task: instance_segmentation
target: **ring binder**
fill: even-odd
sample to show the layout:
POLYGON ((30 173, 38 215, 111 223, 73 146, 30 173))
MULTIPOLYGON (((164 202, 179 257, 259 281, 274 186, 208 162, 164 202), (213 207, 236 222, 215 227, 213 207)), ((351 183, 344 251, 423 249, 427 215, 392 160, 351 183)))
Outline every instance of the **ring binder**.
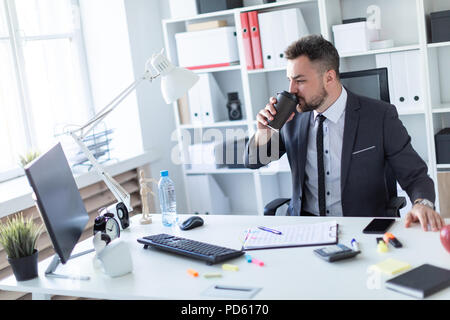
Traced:
POLYGON ((336 226, 330 226, 329 231, 329 237, 333 237, 335 235, 337 239, 338 231, 338 224, 334 225, 336 226))

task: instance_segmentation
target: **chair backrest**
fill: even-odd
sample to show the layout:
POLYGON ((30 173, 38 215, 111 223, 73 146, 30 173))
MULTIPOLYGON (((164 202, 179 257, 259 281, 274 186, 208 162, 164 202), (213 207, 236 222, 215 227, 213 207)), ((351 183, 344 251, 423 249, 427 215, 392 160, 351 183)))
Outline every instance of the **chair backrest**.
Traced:
POLYGON ((397 183, 395 175, 389 164, 386 164, 385 169, 385 178, 386 186, 388 193, 389 199, 393 198, 398 196, 397 189, 397 183))
POLYGON ((394 217, 400 217, 400 209, 406 205, 406 197, 398 197, 397 186, 397 182, 396 177, 391 167, 386 163, 385 170, 385 180, 387 192, 387 199, 388 205, 386 208, 386 215, 394 217))

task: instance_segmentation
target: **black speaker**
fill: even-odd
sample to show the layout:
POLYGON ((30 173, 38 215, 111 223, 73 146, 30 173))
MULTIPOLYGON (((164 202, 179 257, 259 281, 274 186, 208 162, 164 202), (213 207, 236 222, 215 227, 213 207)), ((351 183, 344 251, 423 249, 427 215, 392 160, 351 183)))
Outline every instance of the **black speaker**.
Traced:
POLYGON ((439 164, 443 164, 450 163, 450 128, 445 128, 441 130, 435 135, 436 154, 437 158, 437 163, 439 164))
POLYGON ((241 103, 238 97, 238 93, 236 92, 230 92, 232 93, 228 93, 228 100, 227 105, 229 120, 233 121, 234 120, 240 120, 243 118, 242 113, 241 107, 241 103))
POLYGON ((197 4, 198 12, 199 14, 212 12, 224 10, 232 9, 240 7, 243 7, 243 0, 197 0, 197 4))

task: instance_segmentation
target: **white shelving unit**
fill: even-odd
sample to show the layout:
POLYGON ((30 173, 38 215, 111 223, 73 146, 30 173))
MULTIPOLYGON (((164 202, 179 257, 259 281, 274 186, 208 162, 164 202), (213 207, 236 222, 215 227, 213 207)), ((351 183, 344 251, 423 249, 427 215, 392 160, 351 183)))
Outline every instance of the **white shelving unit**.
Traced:
MULTIPOLYGON (((444 70, 450 70, 450 42, 430 43, 430 29, 428 20, 430 12, 450 9, 450 0, 398 0, 394 1, 380 0, 291 0, 198 15, 184 18, 168 19, 162 21, 166 51, 170 60, 176 64, 178 60, 176 48, 175 33, 185 32, 187 24, 216 20, 227 20, 228 25, 235 26, 241 64, 228 67, 199 70, 194 72, 212 74, 224 92, 237 91, 242 104, 243 120, 237 121, 223 121, 206 125, 180 124, 177 102, 173 104, 179 145, 184 146, 183 130, 188 130, 191 135, 202 135, 204 129, 213 128, 223 131, 230 130, 245 130, 250 137, 254 134, 256 127, 255 116, 266 104, 270 96, 289 87, 284 68, 247 70, 241 32, 240 13, 246 11, 264 12, 292 8, 300 8, 311 34, 321 34, 327 39, 333 42, 332 25, 341 24, 343 19, 366 17, 367 6, 376 5, 381 8, 381 24, 380 39, 393 39, 395 47, 341 55, 341 72, 353 71, 376 68, 376 54, 402 52, 418 50, 421 63, 419 67, 422 78, 423 103, 421 107, 399 110, 400 118, 406 127, 412 139, 412 145, 429 166, 429 173, 435 182, 437 194, 437 172, 450 170, 450 164, 437 164, 434 136, 441 128, 450 127, 450 73, 444 70)), ((184 164, 183 169, 185 179, 198 174, 212 175, 226 197, 230 198, 231 214, 263 214, 264 205, 273 199, 279 197, 291 197, 291 178, 289 169, 272 167, 257 170, 220 168, 216 169, 193 170, 184 164)), ((202 190, 187 190, 189 211, 195 212, 189 201, 189 192, 202 192, 202 190)), ((436 204, 439 210, 438 200, 436 204)))

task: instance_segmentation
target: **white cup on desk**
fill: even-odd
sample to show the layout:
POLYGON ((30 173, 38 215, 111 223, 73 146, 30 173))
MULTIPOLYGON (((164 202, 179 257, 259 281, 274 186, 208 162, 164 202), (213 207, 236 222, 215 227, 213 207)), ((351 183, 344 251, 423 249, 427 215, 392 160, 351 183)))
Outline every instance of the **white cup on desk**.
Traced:
POLYGON ((96 255, 95 259, 99 261, 102 268, 105 274, 112 277, 118 277, 129 273, 133 271, 133 265, 130 250, 127 243, 124 242, 120 239, 116 239, 111 242, 103 247, 97 244, 93 246, 96 248, 96 255))

